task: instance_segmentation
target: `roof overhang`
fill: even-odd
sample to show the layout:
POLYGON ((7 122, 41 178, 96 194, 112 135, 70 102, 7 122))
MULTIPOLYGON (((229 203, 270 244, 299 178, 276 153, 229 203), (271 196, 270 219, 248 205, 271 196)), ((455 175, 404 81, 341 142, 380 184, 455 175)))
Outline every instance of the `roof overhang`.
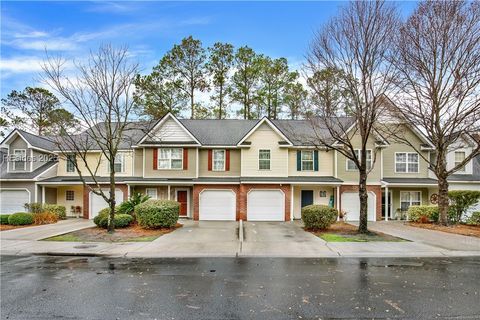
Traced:
POLYGON ((288 143, 282 146, 285 147, 289 147, 294 145, 273 122, 266 117, 264 117, 259 121, 258 121, 256 125, 246 133, 242 139, 237 143, 237 146, 242 147, 249 147, 249 145, 242 145, 242 143, 256 131, 262 124, 266 123, 283 139, 288 143))

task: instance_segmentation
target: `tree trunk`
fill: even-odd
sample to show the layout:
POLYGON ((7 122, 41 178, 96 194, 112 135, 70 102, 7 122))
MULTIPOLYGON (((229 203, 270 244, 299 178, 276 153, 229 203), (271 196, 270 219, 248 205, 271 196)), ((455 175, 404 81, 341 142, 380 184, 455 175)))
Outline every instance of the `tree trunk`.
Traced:
POLYGON ((222 119, 222 115, 223 99, 223 86, 220 87, 219 100, 219 115, 218 119, 222 119))
MULTIPOLYGON (((358 233, 368 233, 367 223, 368 223, 368 204, 367 181, 367 175, 365 169, 361 169, 359 173, 360 178, 359 179, 359 189, 360 211, 359 224, 358 233)), ((362 165, 363 168, 366 165, 362 165)))
POLYGON ((447 225, 448 223, 449 200, 448 195, 448 183, 447 178, 442 176, 438 176, 438 187, 439 191, 438 196, 439 218, 438 222, 441 225, 447 225))
POLYGON ((195 119, 194 100, 194 93, 192 89, 190 97, 191 105, 191 119, 195 119))
POLYGON ((110 164, 110 188, 109 195, 110 200, 109 202, 110 212, 108 224, 108 228, 107 228, 109 233, 113 233, 115 230, 114 219, 116 202, 115 195, 115 175, 113 161, 110 164))

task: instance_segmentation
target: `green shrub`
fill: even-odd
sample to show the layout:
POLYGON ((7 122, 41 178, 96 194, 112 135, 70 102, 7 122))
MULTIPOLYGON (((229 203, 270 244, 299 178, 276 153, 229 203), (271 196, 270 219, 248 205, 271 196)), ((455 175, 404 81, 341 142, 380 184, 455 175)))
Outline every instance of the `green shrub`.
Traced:
POLYGON ((1 214, 0 217, 0 224, 3 225, 8 225, 8 219, 10 215, 8 214, 1 214))
POLYGON ((471 216, 467 219, 467 224, 472 225, 476 225, 480 226, 480 211, 474 211, 471 216))
POLYGON ((33 216, 33 220, 34 224, 39 224, 39 225, 43 224, 47 224, 56 223, 59 219, 58 215, 56 214, 57 213, 44 211, 45 212, 34 213, 33 216))
POLYGON ((121 203, 118 208, 118 213, 123 214, 129 214, 133 216, 134 214, 134 209, 137 205, 146 201, 150 199, 150 196, 137 193, 133 195, 128 200, 121 203))
POLYGON ((334 208, 324 205, 310 205, 302 208, 301 213, 302 220, 304 224, 306 229, 325 229, 329 227, 333 223, 336 221, 338 215, 338 211, 334 208))
POLYGON ((137 219, 139 225, 145 228, 160 228, 165 227, 170 228, 176 225, 179 217, 180 204, 178 202, 170 200, 149 200, 145 202, 140 204, 135 207, 135 212, 137 219))
MULTIPOLYGON (((94 222, 98 227, 103 228, 107 228, 108 226, 108 221, 110 212, 110 208, 105 208, 101 210, 100 211, 96 217, 94 217, 94 222)), ((115 228, 120 228, 127 227, 134 220, 133 217, 127 214, 115 214, 114 219, 114 224, 115 228)), ((115 209, 118 210, 118 207, 115 209)))
POLYGON ((455 190, 453 191, 449 191, 448 195, 450 199, 451 203, 451 207, 454 212, 452 216, 452 222, 458 223, 461 222, 464 215, 468 209, 470 207, 478 202, 480 198, 480 191, 466 190, 455 190))
POLYGON ((26 225, 33 224, 33 215, 32 213, 18 212, 19 213, 15 213, 9 216, 8 221, 9 224, 12 225, 26 225))
POLYGON ((39 213, 43 211, 43 205, 44 204, 35 202, 33 203, 27 203, 25 204, 25 208, 28 212, 33 213, 39 213))
POLYGON ((437 205, 413 205, 409 207, 408 212, 408 216, 411 221, 416 222, 425 222, 434 221, 438 220, 439 211, 437 205))
POLYGON ((66 207, 61 205, 51 204, 44 204, 43 209, 44 211, 49 212, 55 213, 57 215, 58 219, 66 219, 66 207))

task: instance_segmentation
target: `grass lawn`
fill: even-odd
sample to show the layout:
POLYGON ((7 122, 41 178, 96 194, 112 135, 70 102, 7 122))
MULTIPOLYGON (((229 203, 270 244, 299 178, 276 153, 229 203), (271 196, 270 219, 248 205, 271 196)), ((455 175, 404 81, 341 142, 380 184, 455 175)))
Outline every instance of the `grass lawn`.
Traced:
POLYGON ((44 239, 42 241, 53 241, 76 242, 150 242, 165 234, 169 233, 182 226, 183 225, 177 223, 176 227, 169 229, 165 228, 148 230, 141 228, 137 225, 133 225, 126 228, 116 229, 114 233, 110 234, 104 229, 96 227, 87 228, 64 234, 44 239))
POLYGON ((370 232, 367 234, 361 234, 357 232, 357 227, 343 222, 337 222, 333 224, 326 230, 306 230, 311 232, 322 239, 328 242, 381 242, 379 241, 388 242, 397 242, 406 241, 406 240, 389 235, 381 233, 375 232, 370 232))
POLYGON ((460 235, 471 236, 480 238, 480 226, 461 224, 445 226, 442 226, 435 223, 418 223, 410 222, 409 225, 414 227, 439 231, 460 235))

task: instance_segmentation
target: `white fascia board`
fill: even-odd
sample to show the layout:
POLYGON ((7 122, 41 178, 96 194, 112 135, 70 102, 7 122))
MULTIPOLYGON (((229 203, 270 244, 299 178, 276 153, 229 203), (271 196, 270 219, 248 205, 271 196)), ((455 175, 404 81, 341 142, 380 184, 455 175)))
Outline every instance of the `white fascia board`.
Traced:
POLYGON ((264 117, 241 139, 237 144, 237 146, 239 146, 264 123, 266 122, 272 129, 286 141, 289 143, 289 146, 293 146, 293 144, 277 127, 272 121, 265 117, 264 117))

